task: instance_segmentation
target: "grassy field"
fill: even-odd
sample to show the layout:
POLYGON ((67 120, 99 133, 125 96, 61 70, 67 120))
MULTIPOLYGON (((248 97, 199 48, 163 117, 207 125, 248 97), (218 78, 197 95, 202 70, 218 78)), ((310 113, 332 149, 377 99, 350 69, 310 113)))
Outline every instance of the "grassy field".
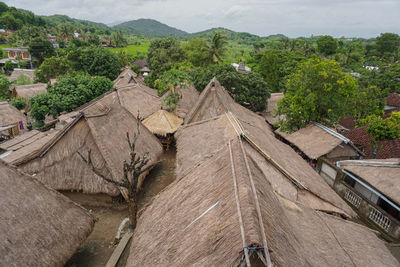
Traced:
POLYGON ((140 45, 129 45, 123 48, 108 48, 111 49, 113 51, 125 50, 127 54, 133 56, 133 57, 137 56, 138 53, 143 53, 147 54, 147 51, 149 47, 150 43, 151 42, 141 42, 140 45))

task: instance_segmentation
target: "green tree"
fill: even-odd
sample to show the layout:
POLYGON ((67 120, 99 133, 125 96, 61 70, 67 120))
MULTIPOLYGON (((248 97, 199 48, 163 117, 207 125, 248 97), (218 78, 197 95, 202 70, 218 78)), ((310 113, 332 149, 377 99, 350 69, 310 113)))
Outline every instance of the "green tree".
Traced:
POLYGON ((380 141, 390 140, 394 140, 400 138, 400 112, 394 111, 389 118, 384 119, 380 116, 372 115, 360 121, 359 125, 367 125, 366 131, 374 138, 374 142, 376 143, 380 141))
POLYGON ((207 43, 204 39, 198 38, 193 38, 188 41, 188 43, 183 46, 183 50, 185 51, 187 59, 195 66, 198 67, 203 67, 213 63, 213 57, 209 50, 207 43))
POLYGON ((270 92, 267 85, 260 75, 254 72, 242 73, 237 72, 231 65, 225 64, 219 65, 210 65, 205 68, 198 68, 193 73, 193 83, 197 90, 202 91, 212 78, 216 77, 223 87, 224 86, 233 98, 240 104, 254 111, 261 111, 265 109, 267 101, 270 95, 270 92))
MULTIPOLYGON (((121 50, 117 50, 115 53, 116 57, 117 57, 120 64, 120 66, 126 66, 131 65, 132 62, 134 62, 134 60, 132 56, 127 54, 126 50, 122 49, 121 50)), ((138 72, 134 71, 137 73, 140 73, 138 72)), ((140 69, 139 70, 140 72, 140 69)))
POLYGON ((331 55, 335 53, 338 46, 337 40, 335 39, 331 36, 327 35, 328 36, 322 36, 317 39, 317 43, 318 51, 325 56, 327 56, 331 55))
POLYGON ((11 105, 12 105, 18 109, 19 110, 20 110, 24 109, 26 105, 26 101, 25 99, 21 97, 16 97, 18 98, 14 98, 10 101, 11 105))
POLYGON ((285 90, 286 77, 294 71, 299 62, 300 62, 306 59, 301 55, 293 52, 289 52, 280 50, 269 50, 264 53, 261 59, 257 70, 262 76, 267 83, 272 92, 284 92, 285 90))
POLYGON ((377 38, 377 42, 376 42, 379 53, 380 52, 383 54, 388 53, 396 55, 396 57, 398 56, 400 45, 400 38, 398 34, 392 33, 383 33, 378 37, 377 38))
POLYGON ((62 24, 58 24, 56 28, 57 32, 57 37, 58 41, 62 41, 60 40, 66 41, 72 39, 74 36, 75 27, 70 23, 60 23, 62 24))
POLYGON ((9 99, 10 95, 10 93, 9 89, 10 83, 6 76, 2 74, 0 74, 0 100, 5 100, 9 99))
POLYGON ((381 115, 384 113, 385 101, 385 96, 387 96, 387 90, 382 90, 375 86, 371 86, 366 88, 359 88, 356 95, 355 95, 353 107, 354 107, 352 114, 356 120, 364 118, 370 115, 381 115))
POLYGON ((4 67, 3 68, 6 74, 11 74, 14 69, 18 67, 18 65, 14 63, 10 60, 7 60, 5 63, 4 67))
POLYGON ((55 78, 59 76, 67 74, 70 70, 71 69, 69 60, 67 58, 63 57, 58 57, 54 56, 52 57, 46 58, 43 62, 40 67, 35 70, 35 76, 37 81, 45 83, 49 82, 51 78, 55 78))
POLYGON ((171 70, 166 71, 160 75, 160 76, 154 83, 154 87, 158 90, 158 94, 162 95, 161 94, 166 91, 174 89, 177 86, 183 86, 187 85, 191 83, 191 77, 186 72, 179 70, 175 69, 171 69, 171 70))
POLYGON ((209 51, 212 57, 214 62, 221 62, 223 61, 222 57, 223 57, 226 51, 227 42, 227 38, 226 36, 221 34, 222 33, 216 33, 212 38, 209 43, 209 51))
POLYGON ((16 85, 27 85, 32 83, 32 80, 28 76, 21 73, 22 74, 19 74, 17 78, 13 83, 16 85))
POLYGON ((73 70, 78 71, 83 71, 88 73, 92 75, 104 76, 112 80, 113 80, 119 75, 121 67, 120 62, 115 54, 108 49, 98 46, 91 46, 89 47, 83 47, 77 48, 73 50, 68 54, 68 58, 71 62, 73 70))
POLYGON ((112 32, 111 37, 110 46, 115 47, 125 47, 128 43, 122 31, 112 32))
POLYGON ((39 65, 42 63, 45 58, 55 55, 55 50, 52 43, 48 40, 39 38, 35 38, 29 45, 28 49, 32 57, 37 59, 39 63, 39 65))
POLYGON ((340 66, 336 61, 316 59, 313 58, 299 64, 298 70, 289 76, 287 84, 287 91, 283 99, 278 102, 278 115, 285 114, 286 120, 279 122, 284 131, 294 131, 307 126, 311 121, 320 122, 326 125, 330 126, 337 122, 341 117, 352 113, 356 107, 353 107, 357 93, 357 82, 350 75, 343 72, 340 66))
POLYGON ((65 111, 69 112, 88 102, 98 96, 110 90, 113 86, 113 82, 107 78, 102 76, 92 77, 87 74, 80 74, 76 76, 65 76, 59 79, 53 86, 49 88, 47 93, 41 94, 30 98, 30 106, 29 111, 31 116, 37 121, 43 121, 46 115, 51 115, 56 116, 62 112, 65 111))

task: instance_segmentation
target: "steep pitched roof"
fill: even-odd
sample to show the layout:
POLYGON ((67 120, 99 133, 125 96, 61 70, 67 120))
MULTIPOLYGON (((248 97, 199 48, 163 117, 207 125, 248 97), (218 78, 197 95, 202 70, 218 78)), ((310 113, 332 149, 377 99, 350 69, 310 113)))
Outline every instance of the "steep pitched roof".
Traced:
POLYGON ((14 69, 12 73, 8 78, 9 81, 15 81, 18 77, 21 73, 22 74, 30 78, 33 83, 35 77, 34 72, 34 70, 30 69, 14 69))
MULTIPOLYGON (((187 141, 184 149, 178 147, 178 157, 182 159, 191 146, 198 143, 213 149, 212 153, 205 154, 199 149, 203 156, 184 175, 180 176, 154 199, 153 203, 144 211, 139 220, 133 237, 130 255, 126 266, 212 266, 225 265, 240 266, 244 261, 244 251, 249 247, 253 248, 249 250, 251 261, 257 256, 255 251, 265 251, 266 240, 268 245, 267 251, 273 263, 279 266, 325 266, 334 262, 338 266, 375 264, 389 266, 398 264, 384 244, 367 228, 324 213, 312 203, 300 201, 301 193, 296 197, 290 194, 297 188, 291 186, 278 170, 266 161, 261 154, 256 145, 238 137, 231 139, 240 129, 240 123, 246 129, 245 122, 236 122, 230 113, 214 119, 195 123, 182 130, 178 142, 183 138, 187 141), (201 136, 212 128, 216 140, 211 140, 209 135, 201 136), (217 138, 221 144, 215 147, 217 138), (192 134, 201 131, 197 136, 192 134)), ((254 132, 249 127, 245 132, 254 132)), ((328 187, 327 191, 333 191, 328 187)))
POLYGON ((269 99, 268 98, 267 110, 264 115, 264 116, 268 123, 273 124, 278 122, 279 120, 284 119, 284 115, 280 115, 279 117, 274 117, 274 115, 277 109, 277 105, 278 101, 284 97, 284 94, 282 93, 271 93, 271 95, 269 99))
MULTIPOLYGON (((35 177, 50 187, 59 190, 81 190, 86 193, 104 193, 114 196, 120 194, 120 189, 113 184, 107 182, 93 173, 90 167, 86 165, 81 157, 87 157, 89 148, 92 152, 93 162, 102 174, 116 181, 121 181, 123 175, 122 162, 129 159, 129 154, 126 136, 127 131, 132 135, 136 130, 137 121, 135 117, 117 102, 118 95, 114 92, 104 96, 86 107, 81 111, 79 116, 66 126, 49 142, 37 153, 25 162, 20 162, 20 167, 25 171, 36 175, 35 177)), ((138 139, 136 148, 138 153, 150 152, 150 164, 156 162, 162 151, 162 146, 156 137, 140 124, 140 135, 138 139)), ((139 188, 145 178, 143 174, 139 182, 139 188)))
POLYGON ((61 194, 44 186, 37 180, 22 173, 6 164, 0 160, 0 214, 1 218, 0 223, 0 262, 6 266, 63 266, 92 231, 95 220, 88 212, 61 194))
POLYGON ((165 136, 169 134, 175 133, 183 122, 183 119, 180 118, 164 110, 159 110, 148 117, 142 122, 145 127, 152 133, 160 135, 165 136))
MULTIPOLYGON (((169 93, 174 93, 179 94, 180 98, 178 103, 174 111, 174 112, 177 116, 181 118, 185 118, 188 113, 193 107, 196 103, 199 97, 199 92, 192 86, 183 87, 177 86, 174 90, 170 90, 161 97, 163 99, 168 96, 169 93)), ((161 99, 161 103, 163 103, 162 101, 161 99)))
POLYGON ((392 93, 391 95, 385 98, 385 101, 388 106, 397 107, 399 107, 400 109, 400 94, 396 93, 392 93))
POLYGON ((129 67, 125 67, 123 71, 120 74, 114 81, 114 86, 117 87, 121 86, 125 86, 132 83, 134 84, 138 83, 137 74, 130 69, 129 67))

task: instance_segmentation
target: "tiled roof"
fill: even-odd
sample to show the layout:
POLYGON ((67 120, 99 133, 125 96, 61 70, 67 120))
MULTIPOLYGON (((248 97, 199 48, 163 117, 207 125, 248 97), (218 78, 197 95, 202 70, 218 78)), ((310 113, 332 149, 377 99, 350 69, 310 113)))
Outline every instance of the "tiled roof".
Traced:
POLYGON ((391 95, 385 98, 386 103, 388 106, 399 107, 400 107, 400 94, 396 93, 392 93, 391 95))

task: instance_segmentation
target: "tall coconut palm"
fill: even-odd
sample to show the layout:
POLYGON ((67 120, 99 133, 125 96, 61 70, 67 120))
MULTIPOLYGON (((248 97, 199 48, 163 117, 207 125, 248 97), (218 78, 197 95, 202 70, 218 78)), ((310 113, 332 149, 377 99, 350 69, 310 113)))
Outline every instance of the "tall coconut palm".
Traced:
POLYGON ((222 57, 226 50, 227 41, 227 37, 223 35, 220 33, 216 33, 212 38, 210 41, 209 46, 209 51, 212 56, 215 63, 217 63, 223 61, 222 58, 222 57))

